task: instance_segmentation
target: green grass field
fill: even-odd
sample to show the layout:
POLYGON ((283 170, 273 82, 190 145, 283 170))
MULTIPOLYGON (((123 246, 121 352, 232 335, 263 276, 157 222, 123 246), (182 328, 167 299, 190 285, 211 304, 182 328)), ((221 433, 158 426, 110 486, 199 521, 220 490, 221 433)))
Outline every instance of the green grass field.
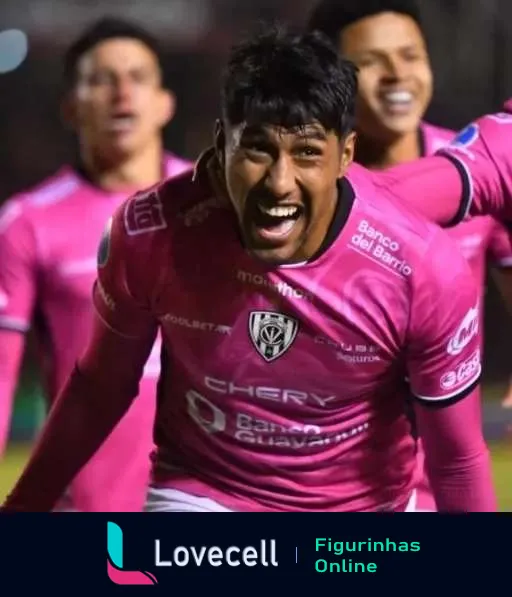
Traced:
MULTIPOLYGON (((512 511, 512 442, 506 444, 504 443, 491 445, 494 471, 494 476, 499 498, 499 506, 501 511, 512 511)), ((17 478, 29 454, 29 446, 13 447, 8 450, 4 460, 0 462, 0 501, 3 501, 4 497, 10 490, 17 478)))
POLYGON ((499 506, 501 511, 505 511, 512 512, 512 442, 505 444, 497 444, 491 445, 493 464, 494 478, 499 500, 499 506))

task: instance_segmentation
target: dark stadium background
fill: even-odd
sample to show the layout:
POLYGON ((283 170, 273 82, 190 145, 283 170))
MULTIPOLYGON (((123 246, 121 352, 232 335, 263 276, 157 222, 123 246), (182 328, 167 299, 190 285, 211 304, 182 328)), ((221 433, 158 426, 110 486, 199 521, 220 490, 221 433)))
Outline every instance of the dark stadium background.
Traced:
MULTIPOLYGON (((279 19, 301 24, 314 2, 310 0, 107 0, 100 2, 88 0, 3 0, 0 6, 0 29, 22 29, 29 37, 29 54, 18 70, 0 76, 0 203, 12 193, 45 177, 74 154, 73 139, 59 122, 58 102, 61 85, 61 56, 68 43, 91 21, 107 14, 129 17, 152 29, 164 45, 166 77, 178 98, 178 113, 166 132, 166 146, 192 159, 210 140, 213 121, 217 114, 218 83, 221 68, 230 44, 253 27, 257 19, 279 19)), ((456 129, 478 115, 498 108, 512 91, 512 2, 508 0, 423 0, 421 4, 430 46, 436 83, 434 100, 429 111, 430 122, 456 129)), ((507 414, 497 406, 512 368, 512 326, 499 297, 489 280, 486 305, 485 399, 488 436, 492 442, 502 505, 512 511, 512 445, 507 438, 507 414)), ((27 452, 26 441, 31 439, 43 414, 38 378, 33 363, 33 346, 30 342, 18 393, 8 458, 0 467, 0 497, 8 489, 27 452)))

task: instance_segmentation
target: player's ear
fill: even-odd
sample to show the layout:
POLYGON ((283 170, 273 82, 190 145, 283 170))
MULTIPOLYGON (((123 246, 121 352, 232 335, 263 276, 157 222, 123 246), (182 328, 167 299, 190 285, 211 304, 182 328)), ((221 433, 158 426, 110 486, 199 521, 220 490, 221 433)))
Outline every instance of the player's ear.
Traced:
POLYGON ((222 165, 224 165, 225 145, 225 133, 224 126, 221 119, 217 119, 215 123, 214 134, 214 143, 215 151, 218 162, 222 165))
POLYGON ((344 176, 347 169, 354 160, 355 147, 356 139, 356 132, 351 132, 342 139, 341 156, 340 162, 339 177, 344 176))
POLYGON ((177 105, 176 95, 171 90, 167 89, 162 89, 161 92, 157 115, 159 124, 162 128, 168 124, 174 117, 176 112, 176 103, 177 105))

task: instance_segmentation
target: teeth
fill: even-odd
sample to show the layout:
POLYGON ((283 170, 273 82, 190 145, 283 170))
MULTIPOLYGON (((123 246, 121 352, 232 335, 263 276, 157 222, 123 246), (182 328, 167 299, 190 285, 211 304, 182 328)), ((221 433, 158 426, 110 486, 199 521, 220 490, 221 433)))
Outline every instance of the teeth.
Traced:
POLYGON ((294 216, 297 212, 298 208, 293 206, 289 207, 277 206, 269 208, 261 205, 259 205, 259 209, 264 213, 273 217, 290 217, 294 216))
POLYGON ((109 124, 109 128, 114 131, 123 131, 127 130, 127 131, 131 130, 135 123, 134 117, 130 116, 114 116, 109 124))
POLYGON ((394 103, 407 103, 412 101, 413 97, 411 93, 406 91, 397 91, 384 94, 384 100, 394 103))

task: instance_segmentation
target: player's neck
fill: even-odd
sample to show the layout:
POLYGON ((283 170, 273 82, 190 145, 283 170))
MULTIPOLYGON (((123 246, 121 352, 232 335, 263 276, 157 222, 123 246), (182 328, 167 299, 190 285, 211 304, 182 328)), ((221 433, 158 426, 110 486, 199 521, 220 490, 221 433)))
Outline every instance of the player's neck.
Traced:
POLYGON ((294 256, 293 262, 297 263, 301 263, 313 261, 319 258, 335 241, 343 229, 350 215, 353 206, 354 198, 354 192, 348 180, 345 178, 340 180, 334 192, 330 210, 325 215, 323 222, 319 228, 319 233, 309 240, 304 246, 299 253, 294 256))
POLYGON ((88 176, 96 185, 106 190, 114 192, 134 191, 150 187, 162 179, 163 157, 163 145, 159 141, 147 146, 143 151, 119 161, 110 161, 94 152, 83 151, 81 157, 82 165, 88 176))
POLYGON ((390 143, 384 143, 380 144, 374 140, 369 139, 361 135, 358 137, 356 145, 356 161, 368 168, 373 169, 382 169, 406 162, 413 161, 421 156, 421 149, 418 134, 414 131, 396 139, 390 143))

